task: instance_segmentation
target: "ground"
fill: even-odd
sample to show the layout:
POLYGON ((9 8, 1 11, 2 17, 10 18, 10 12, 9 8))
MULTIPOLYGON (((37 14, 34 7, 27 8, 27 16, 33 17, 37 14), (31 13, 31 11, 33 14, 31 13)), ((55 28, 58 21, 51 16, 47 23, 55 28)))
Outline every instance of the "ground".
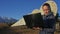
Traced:
MULTIPOLYGON (((19 26, 15 27, 12 27, 0 29, 0 34, 38 34, 39 32, 39 30, 35 30, 26 28, 26 26, 19 26)), ((60 34, 60 29, 59 31, 55 31, 55 34, 60 34)))

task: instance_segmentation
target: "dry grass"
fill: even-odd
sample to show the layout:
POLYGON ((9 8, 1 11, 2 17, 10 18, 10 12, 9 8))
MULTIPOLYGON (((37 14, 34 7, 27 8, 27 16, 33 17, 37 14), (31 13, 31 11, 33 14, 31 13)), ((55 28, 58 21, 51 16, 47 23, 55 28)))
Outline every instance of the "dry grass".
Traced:
POLYGON ((9 27, 9 25, 5 23, 0 23, 0 29, 7 28, 9 27))
MULTIPOLYGON (((0 34, 38 34, 39 32, 39 30, 28 29, 26 26, 18 26, 16 27, 12 27, 0 29, 0 34)), ((55 34, 60 34, 60 31, 55 31, 55 34)))

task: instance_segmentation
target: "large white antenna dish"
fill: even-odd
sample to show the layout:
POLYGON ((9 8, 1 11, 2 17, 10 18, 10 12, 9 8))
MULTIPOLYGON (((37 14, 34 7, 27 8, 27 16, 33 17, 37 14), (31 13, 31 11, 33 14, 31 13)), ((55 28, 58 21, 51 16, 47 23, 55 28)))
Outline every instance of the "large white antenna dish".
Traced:
MULTIPOLYGON (((46 3, 50 4, 52 12, 54 13, 54 16, 56 16, 58 8, 57 9, 57 4, 53 1, 49 0, 47 1, 42 4, 43 5, 45 3, 46 3)), ((43 14, 42 6, 40 7, 40 12, 43 14)))

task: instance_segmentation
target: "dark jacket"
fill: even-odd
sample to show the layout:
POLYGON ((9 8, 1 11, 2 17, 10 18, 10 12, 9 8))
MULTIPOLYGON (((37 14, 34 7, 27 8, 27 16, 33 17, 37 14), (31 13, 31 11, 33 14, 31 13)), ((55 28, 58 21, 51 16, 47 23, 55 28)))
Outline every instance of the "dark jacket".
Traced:
POLYGON ((43 15, 43 19, 45 24, 44 23, 45 27, 46 28, 53 28, 53 27, 55 23, 55 18, 52 12, 51 12, 47 15, 43 15))

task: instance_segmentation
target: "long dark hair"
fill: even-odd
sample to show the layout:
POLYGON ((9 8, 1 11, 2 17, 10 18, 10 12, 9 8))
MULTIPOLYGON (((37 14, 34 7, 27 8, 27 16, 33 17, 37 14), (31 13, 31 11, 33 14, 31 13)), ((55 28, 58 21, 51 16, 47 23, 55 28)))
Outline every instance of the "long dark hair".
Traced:
POLYGON ((46 4, 43 4, 42 8, 44 6, 48 6, 48 7, 51 13, 51 8, 49 4, 48 3, 44 3, 46 4))

